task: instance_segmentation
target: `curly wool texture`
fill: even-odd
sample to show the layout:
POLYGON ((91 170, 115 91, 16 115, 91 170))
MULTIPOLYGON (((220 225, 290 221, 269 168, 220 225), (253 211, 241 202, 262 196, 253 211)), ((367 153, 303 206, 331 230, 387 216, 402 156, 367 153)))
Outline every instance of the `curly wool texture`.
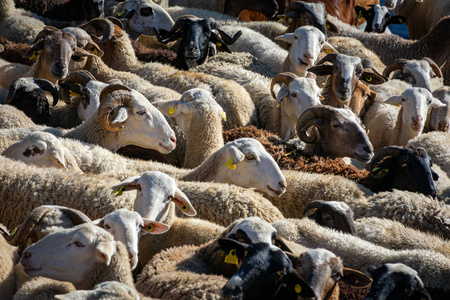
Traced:
POLYGON ((377 266, 387 263, 391 263, 400 262, 416 270, 423 281, 426 288, 430 287, 440 289, 450 293, 450 259, 436 252, 424 250, 405 250, 397 251, 388 249, 371 243, 349 234, 339 232, 319 225, 312 220, 305 218, 301 219, 287 219, 277 221, 272 224, 277 230, 279 236, 311 248, 321 247, 333 252, 337 256, 341 257, 345 266, 365 272, 368 266, 372 264, 377 266))
POLYGON ((13 106, 5 104, 6 105, 0 105, 0 129, 20 128, 27 127, 35 126, 36 124, 22 111, 13 106))
POLYGON ((75 291, 75 287, 71 283, 58 281, 43 277, 36 277, 32 278, 21 286, 19 290, 14 294, 14 300, 29 300, 33 299, 40 300, 49 300, 54 299, 55 295, 70 293, 70 292, 75 291))
POLYGON ((174 51, 166 49, 155 49, 147 47, 139 42, 134 40, 131 40, 132 45, 136 55, 137 59, 144 62, 156 62, 166 64, 173 64, 177 56, 177 55, 174 51))
POLYGON ((2 235, 0 238, 0 294, 3 298, 7 299, 11 299, 14 294, 16 287, 14 265, 17 264, 20 258, 17 251, 17 248, 10 245, 5 240, 2 235))
POLYGON ((23 58, 22 56, 30 49, 30 45, 25 43, 15 43, 10 41, 4 37, 0 35, 0 44, 4 47, 4 51, 0 53, 0 58, 13 63, 18 63, 31 66, 34 62, 34 60, 31 60, 27 58, 23 58))

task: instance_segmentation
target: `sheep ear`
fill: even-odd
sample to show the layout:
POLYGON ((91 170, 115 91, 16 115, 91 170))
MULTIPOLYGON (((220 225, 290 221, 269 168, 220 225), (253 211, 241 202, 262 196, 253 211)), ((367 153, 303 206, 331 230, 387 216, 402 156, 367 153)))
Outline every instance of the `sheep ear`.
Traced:
POLYGON ((245 256, 245 252, 249 246, 247 244, 239 242, 235 240, 226 238, 220 238, 218 241, 220 247, 226 255, 230 255, 235 256, 240 260, 242 260, 245 256), (232 252, 234 249, 235 253, 232 252))
POLYGON ((289 88, 285 86, 283 86, 280 90, 277 96, 277 101, 276 99, 275 105, 278 107, 279 104, 284 98, 285 97, 289 95, 289 88))
POLYGON ((164 115, 168 117, 173 118, 177 117, 181 115, 188 115, 193 113, 194 109, 191 103, 184 102, 180 101, 168 101, 170 102, 165 102, 158 105, 157 107, 164 115))
POLYGON ((95 259, 100 263, 104 263, 108 266, 110 265, 111 259, 115 252, 115 242, 105 242, 103 243, 99 243, 94 250, 95 259))
POLYGON ((236 164, 244 160, 245 156, 236 146, 232 145, 231 144, 228 148, 228 155, 227 162, 224 164, 230 169, 235 170, 236 168, 236 164))
POLYGON ((101 57, 105 54, 104 53, 98 46, 98 45, 92 42, 88 42, 88 44, 83 48, 87 51, 99 57, 101 57))
POLYGON ((365 83, 376 85, 384 83, 389 80, 386 77, 379 75, 375 73, 370 72, 366 72, 364 71, 361 76, 360 79, 362 81, 367 82, 365 83))
POLYGON ((365 18, 366 16, 367 10, 363 7, 359 6, 355 6, 356 18, 358 19, 365 18))
POLYGON ((104 220, 103 218, 101 219, 97 219, 91 222, 93 223, 93 224, 102 228, 104 227, 104 220))
POLYGON ((339 34, 339 31, 336 25, 332 22, 328 20, 326 22, 326 29, 331 32, 337 34, 339 34))
POLYGON ((319 66, 314 66, 309 68, 309 69, 306 71, 311 72, 318 76, 325 76, 333 74, 333 66, 331 65, 317 65, 319 66))
POLYGON ((117 124, 123 124, 128 119, 128 115, 127 108, 125 107, 119 107, 116 111, 116 113, 111 122, 112 125, 117 124))
POLYGON ((113 186, 112 187, 112 193, 116 193, 116 196, 120 196, 123 192, 123 191, 127 191, 131 190, 140 189, 141 187, 138 183, 139 178, 140 180, 140 176, 136 176, 125 179, 124 181, 123 181, 113 186))
POLYGON ((275 40, 279 40, 292 44, 294 40, 294 34, 292 33, 288 33, 280 36, 275 37, 275 40))
POLYGON ((402 101, 402 96, 394 96, 390 98, 385 101, 384 103, 397 106, 401 105, 402 101))
POLYGON ((175 194, 173 198, 172 199, 177 207, 185 214, 189 216, 194 216, 197 214, 195 210, 187 196, 178 188, 176 188, 175 194))
POLYGON ((346 283, 353 286, 360 287, 365 287, 370 284, 372 283, 372 279, 363 273, 359 271, 348 268, 343 268, 343 277, 341 280, 346 283))
MULTIPOLYGON (((288 289, 292 289, 295 293, 295 294, 299 296, 303 299, 304 298, 314 298, 315 294, 313 290, 310 285, 301 278, 296 271, 292 270, 290 270, 287 274, 285 280, 288 289)), ((293 294, 291 291, 289 294, 293 294)))
POLYGON ((392 16, 387 23, 389 23, 386 25, 395 24, 404 24, 406 22, 406 18, 401 16, 392 16))
POLYGON ((321 50, 322 52, 326 52, 327 54, 336 53, 336 54, 340 54, 332 45, 325 41, 321 50))
POLYGON ((57 150, 53 150, 51 153, 54 158, 55 159, 56 159, 59 164, 65 168, 67 168, 67 166, 63 151, 57 150))
POLYGON ((144 223, 144 225, 140 227, 141 229, 141 233, 144 234, 161 234, 167 232, 170 228, 170 226, 166 224, 148 219, 146 218, 142 218, 144 223))
POLYGON ((430 169, 431 171, 432 177, 434 181, 438 181, 439 177, 439 176, 434 170, 430 169))
POLYGON ((438 99, 433 97, 432 97, 431 98, 431 107, 435 108, 444 107, 447 105, 443 103, 438 99))

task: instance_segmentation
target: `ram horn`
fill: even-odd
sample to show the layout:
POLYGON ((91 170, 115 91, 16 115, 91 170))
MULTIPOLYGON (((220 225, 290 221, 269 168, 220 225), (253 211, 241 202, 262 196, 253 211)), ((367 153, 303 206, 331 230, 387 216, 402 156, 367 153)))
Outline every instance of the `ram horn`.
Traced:
POLYGON ((92 222, 90 218, 86 215, 80 211, 75 209, 61 206, 62 207, 56 206, 58 208, 69 217, 72 222, 74 226, 85 223, 90 223, 92 222))
POLYGON ((328 118, 335 112, 333 108, 329 107, 321 106, 309 108, 299 117, 296 128, 297 130, 297 134, 300 139, 306 143, 313 143, 317 141, 320 137, 320 133, 318 129, 316 124, 314 123, 315 119, 323 119, 328 118), (307 135, 307 130, 314 125, 311 137, 307 135))
POLYGON ((60 90, 60 98, 68 104, 70 103, 70 91, 80 94, 82 90, 81 86, 84 87, 92 80, 96 80, 94 76, 89 72, 85 70, 79 70, 69 74, 65 79, 59 82, 60 90))
POLYGON ((369 171, 371 176, 375 178, 380 178, 384 176, 385 175, 374 173, 373 170, 381 160, 387 156, 391 156, 393 157, 398 156, 403 148, 396 146, 388 146, 390 147, 385 147, 379 150, 372 159, 369 165, 369 171))
POLYGON ((36 78, 33 80, 35 84, 39 86, 42 90, 50 92, 53 98, 53 102, 52 105, 54 106, 58 103, 59 97, 59 93, 57 87, 51 82, 45 79, 40 78, 36 78))
POLYGON ((406 63, 406 59, 398 59, 396 60, 385 68, 382 75, 388 78, 389 78, 390 74, 395 71, 398 70, 402 70, 406 63))
POLYGON ((321 209, 324 207, 322 206, 328 205, 326 201, 322 200, 317 200, 312 202, 311 202, 306 205, 303 211, 303 217, 307 217, 306 216, 309 211, 310 210, 315 208, 317 209, 321 209))
POLYGON ((273 87, 276 85, 274 84, 280 83, 280 82, 285 84, 288 85, 296 78, 300 77, 299 76, 293 73, 289 72, 284 72, 279 74, 274 77, 273 78, 271 82, 271 86, 270 88, 272 96, 275 100, 277 98, 274 92, 273 87))
POLYGON ((183 27, 185 23, 188 18, 197 18, 197 17, 190 15, 186 15, 177 19, 177 20, 172 27, 168 33, 164 36, 160 36, 159 31, 155 30, 158 41, 162 43, 167 43, 176 39, 177 39, 178 35, 176 35, 179 30, 183 27))
POLYGON ((39 206, 41 207, 34 208, 30 213, 25 221, 17 227, 15 234, 10 237, 9 243, 14 246, 19 246, 23 244, 25 240, 29 237, 34 228, 45 215, 52 210, 52 207, 39 206))
POLYGON ((103 43, 112 40, 114 36, 115 30, 114 23, 108 19, 100 18, 95 18, 86 23, 79 26, 79 27, 87 32, 92 38, 96 43, 103 43))
POLYGON ((123 106, 127 106, 133 97, 129 88, 122 85, 110 85, 104 88, 100 94, 100 105, 98 109, 98 116, 101 123, 107 130, 112 131, 119 131, 123 129, 124 123, 121 123, 113 125, 111 123, 112 114, 118 107, 123 106))
POLYGON ((436 75, 436 76, 440 78, 442 77, 442 73, 440 68, 439 67, 432 59, 427 57, 424 57, 421 59, 427 61, 432 69, 436 75))

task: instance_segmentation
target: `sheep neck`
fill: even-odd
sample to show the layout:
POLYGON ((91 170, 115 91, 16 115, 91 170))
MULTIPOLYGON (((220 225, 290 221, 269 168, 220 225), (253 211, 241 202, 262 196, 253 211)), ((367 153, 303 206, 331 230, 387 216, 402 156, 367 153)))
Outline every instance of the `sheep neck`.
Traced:
POLYGON ((219 170, 226 167, 219 164, 223 161, 222 156, 220 151, 217 151, 208 158, 200 165, 196 168, 181 178, 181 180, 188 181, 213 182, 211 181, 220 182, 227 182, 226 178, 220 174, 219 170))
POLYGON ((222 131, 221 117, 218 116, 217 112, 200 108, 194 114, 190 122, 189 130, 187 134, 186 150, 183 168, 194 168, 198 166, 215 152, 224 146, 222 131))
POLYGON ((37 59, 35 63, 32 65, 30 69, 25 75, 24 75, 20 77, 29 77, 40 78, 48 80, 54 84, 56 84, 57 80, 57 79, 53 77, 50 71, 44 64, 42 57, 42 53, 37 59))
POLYGON ((128 252, 125 246, 120 242, 116 242, 116 251, 111 259, 110 265, 108 266, 105 264, 96 264, 92 272, 87 276, 89 278, 78 283, 74 283, 74 285, 77 289, 90 290, 96 285, 102 282, 109 281, 117 281, 126 284, 131 287, 134 287, 134 284, 130 265, 128 257, 128 252))
POLYGON ((403 107, 401 107, 399 112, 395 126, 391 132, 395 135, 400 137, 398 145, 401 146, 406 146, 406 145, 410 139, 412 139, 421 134, 421 131, 417 131, 415 132, 410 130, 409 126, 405 125, 403 122, 403 107))
POLYGON ((63 132, 62 137, 67 138, 71 138, 79 140, 86 143, 95 144, 107 149, 115 153, 120 147, 127 146, 119 141, 121 140, 118 136, 118 132, 108 131, 100 122, 96 116, 87 120, 77 127, 71 130, 63 132))
POLYGON ((339 101, 339 100, 336 95, 333 91, 332 85, 333 83, 333 76, 329 75, 326 80, 325 85, 322 90, 322 93, 321 93, 324 98, 324 99, 321 104, 332 106, 333 107, 342 108, 346 105, 339 101))

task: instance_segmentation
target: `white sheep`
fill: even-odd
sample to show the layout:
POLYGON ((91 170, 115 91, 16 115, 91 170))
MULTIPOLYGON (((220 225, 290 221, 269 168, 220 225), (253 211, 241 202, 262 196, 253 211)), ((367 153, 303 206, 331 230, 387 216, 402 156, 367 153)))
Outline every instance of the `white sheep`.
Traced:
MULTIPOLYGON (((139 176, 128 178, 112 187, 113 192, 137 190, 136 198, 134 202, 134 210, 147 220, 154 220, 171 228, 168 232, 153 237, 149 235, 143 236, 139 242, 139 264, 144 267, 150 259, 161 250, 175 246, 179 246, 183 245, 187 242, 193 245, 200 245, 213 239, 221 233, 224 228, 216 224, 198 219, 181 219, 175 216, 175 207, 188 216, 196 216, 196 211, 186 195, 178 188, 174 179, 163 173, 156 171, 148 171, 139 176)), ((143 228, 151 232, 160 231, 157 226, 143 228)))
POLYGON ((363 121, 368 131, 368 136, 374 147, 375 151, 389 145, 394 145, 405 146, 409 140, 421 134, 423 130, 429 107, 443 107, 445 105, 437 99, 433 97, 429 91, 423 88, 409 88, 400 95, 391 97, 383 102, 376 101, 366 113, 363 121), (401 105, 400 110, 389 105, 401 105))

